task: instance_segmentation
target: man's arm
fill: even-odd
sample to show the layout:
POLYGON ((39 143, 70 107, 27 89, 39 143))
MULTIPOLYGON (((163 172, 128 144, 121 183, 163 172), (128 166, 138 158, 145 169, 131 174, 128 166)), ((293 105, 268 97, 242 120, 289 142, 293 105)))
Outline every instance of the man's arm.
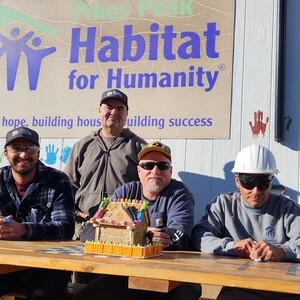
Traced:
POLYGON ((296 262, 300 262, 300 230, 299 232, 300 224, 300 208, 299 204, 292 200, 287 201, 287 208, 285 212, 284 223, 284 228, 285 232, 284 234, 287 238, 286 242, 279 243, 275 245, 280 247, 284 250, 285 254, 284 260, 296 262))
POLYGON ((23 238, 30 240, 59 240, 70 239, 73 237, 75 224, 74 217, 74 199, 71 184, 67 176, 62 172, 55 188, 54 195, 48 194, 48 197, 52 197, 51 202, 51 207, 48 207, 49 211, 42 218, 39 222, 23 222, 26 226, 28 230, 28 234, 23 238))
POLYGON ((224 227, 225 223, 224 216, 226 208, 222 207, 220 196, 218 196, 214 201, 207 205, 206 209, 206 213, 201 219, 194 227, 192 233, 192 239, 191 243, 193 249, 216 254, 219 255, 235 255, 234 250, 234 246, 235 242, 233 238, 229 237, 225 237, 224 232, 224 227))
POLYGON ((168 202, 167 209, 167 217, 166 226, 162 228, 162 231, 170 237, 171 243, 167 249, 170 250, 190 250, 190 239, 194 221, 194 198, 193 194, 189 191, 185 185, 181 183, 177 183, 174 188, 171 195, 167 201, 168 202))
POLYGON ((171 241, 171 242, 169 245, 168 250, 189 250, 190 246, 190 236, 178 229, 173 229, 166 227, 165 226, 162 230, 168 235, 171 241))

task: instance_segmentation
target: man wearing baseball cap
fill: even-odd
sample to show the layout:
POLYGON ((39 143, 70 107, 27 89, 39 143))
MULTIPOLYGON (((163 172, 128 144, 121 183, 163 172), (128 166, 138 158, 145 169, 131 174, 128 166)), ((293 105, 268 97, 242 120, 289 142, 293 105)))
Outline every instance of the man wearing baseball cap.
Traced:
MULTIPOLYGON (((124 128, 128 114, 128 98, 126 94, 119 90, 115 89, 104 91, 100 99, 99 116, 99 124, 100 128, 77 142, 72 149, 64 170, 71 180, 75 197, 76 215, 76 230, 74 239, 78 239, 86 221, 92 216, 97 209, 100 201, 104 197, 111 196, 115 189, 119 186, 129 181, 138 180, 137 168, 138 162, 138 154, 142 147, 146 142, 127 128, 124 128)), ((76 280, 82 282, 87 282, 76 275, 76 280)), ((93 277, 87 275, 84 277, 93 277)))
MULTIPOLYGON (((150 219, 147 236, 156 242, 161 242, 164 250, 189 250, 189 243, 194 220, 194 199, 193 195, 183 183, 172 178, 171 151, 169 147, 158 141, 154 141, 144 146, 138 155, 139 162, 137 169, 140 180, 127 183, 116 189, 110 199, 130 199, 147 200, 150 219)), ((145 291, 134 290, 128 288, 128 278, 124 277, 101 275, 75 295, 74 300, 87 299, 96 300, 101 293, 101 297, 113 300, 126 299, 149 299, 198 300, 201 294, 201 286, 197 284, 189 284, 185 283, 168 293, 156 293, 145 291)), ((81 238, 83 242, 87 239, 94 239, 95 236, 93 224, 89 224, 86 228, 81 238)))
MULTIPOLYGON (((31 240, 62 240, 71 239, 74 233, 74 200, 70 181, 66 174, 60 171, 44 165, 39 159, 40 154, 38 133, 28 127, 19 127, 7 132, 4 153, 10 165, 0 168, 0 240, 12 240, 16 239, 31 240)), ((22 271, 0 275, 0 296, 21 288, 27 290, 27 299, 58 299, 66 286, 71 277, 71 273, 57 270, 29 269, 22 271)))

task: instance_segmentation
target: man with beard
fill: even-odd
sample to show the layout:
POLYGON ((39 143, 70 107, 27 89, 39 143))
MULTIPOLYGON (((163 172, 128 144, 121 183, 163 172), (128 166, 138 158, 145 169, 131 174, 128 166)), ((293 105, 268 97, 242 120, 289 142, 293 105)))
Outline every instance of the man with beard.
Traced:
MULTIPOLYGON (((62 172, 44 165, 39 159, 40 151, 38 133, 26 127, 20 127, 7 132, 4 149, 4 153, 10 165, 0 169, 0 240, 7 240, 21 239, 26 240, 62 240, 71 239, 74 233, 74 201, 70 179, 62 172)), ((26 290, 28 299, 58 299, 72 276, 70 272, 42 269, 30 269, 6 274, 0 276, 0 296, 14 290, 22 288, 26 290)))
MULTIPOLYGON (((125 198, 131 199, 146 200, 149 202, 148 207, 150 218, 150 224, 147 235, 154 241, 161 241, 164 250, 189 250, 190 237, 194 219, 194 199, 193 195, 183 183, 172 178, 171 151, 169 147, 156 141, 144 146, 138 155, 139 163, 137 169, 140 181, 134 181, 117 188, 111 197, 112 199, 125 198)), ((143 300, 152 299, 180 299, 198 300, 201 294, 201 286, 197 284, 183 284, 168 293, 153 292, 136 290, 128 288, 128 277, 100 275, 75 295, 74 299, 98 299, 99 295, 104 298, 113 300, 126 299, 139 299, 143 300)), ((81 238, 83 242, 87 239, 94 239, 94 227, 90 223, 84 231, 81 238)))

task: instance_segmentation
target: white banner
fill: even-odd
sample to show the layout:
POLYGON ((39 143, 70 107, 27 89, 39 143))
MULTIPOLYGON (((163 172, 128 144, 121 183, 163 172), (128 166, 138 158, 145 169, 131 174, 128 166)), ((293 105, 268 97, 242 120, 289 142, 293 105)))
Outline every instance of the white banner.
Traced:
POLYGON ((129 96, 129 113, 127 124, 134 132, 145 138, 229 138, 234 20, 234 0, 196 1, 189 0, 167 1, 141 0, 118 1, 108 0, 103 1, 13 0, 2 0, 0 10, 0 93, 3 105, 0 114, 0 135, 4 136, 10 128, 20 126, 28 126, 38 131, 41 137, 70 138, 80 138, 99 127, 98 110, 101 95, 103 91, 112 88, 118 88, 129 96))

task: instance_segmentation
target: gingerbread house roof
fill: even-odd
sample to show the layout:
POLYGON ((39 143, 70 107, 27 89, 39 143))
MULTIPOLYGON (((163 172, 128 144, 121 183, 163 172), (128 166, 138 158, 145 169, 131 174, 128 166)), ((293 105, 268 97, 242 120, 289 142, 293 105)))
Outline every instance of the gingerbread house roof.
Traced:
MULTIPOLYGON (((128 226, 135 227, 143 225, 148 227, 149 223, 149 217, 147 208, 143 213, 141 219, 137 218, 143 204, 137 200, 133 203, 126 201, 121 202, 110 202, 106 207, 104 213, 102 213, 101 217, 95 217, 91 218, 91 222, 96 226, 106 225, 121 226, 128 226)), ((98 214, 96 212, 95 216, 98 214)))

